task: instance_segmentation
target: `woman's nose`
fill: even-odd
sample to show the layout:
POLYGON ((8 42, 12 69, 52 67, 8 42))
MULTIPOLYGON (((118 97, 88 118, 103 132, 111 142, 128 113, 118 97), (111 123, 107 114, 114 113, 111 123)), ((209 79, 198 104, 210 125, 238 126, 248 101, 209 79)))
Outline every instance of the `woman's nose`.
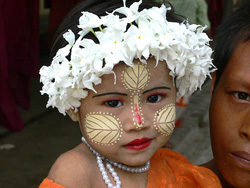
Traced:
POLYGON ((242 118, 242 124, 240 129, 240 133, 242 137, 247 138, 250 142, 250 109, 248 109, 248 112, 247 110, 242 118))

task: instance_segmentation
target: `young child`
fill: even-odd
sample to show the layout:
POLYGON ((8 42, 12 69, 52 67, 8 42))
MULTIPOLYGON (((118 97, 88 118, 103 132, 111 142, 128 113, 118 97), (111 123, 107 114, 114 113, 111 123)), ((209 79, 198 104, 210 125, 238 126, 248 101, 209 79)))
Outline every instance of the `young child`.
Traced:
POLYGON ((211 91, 210 118, 211 139, 214 158, 212 161, 205 165, 217 173, 222 183, 223 187, 228 188, 232 187, 243 188, 250 187, 250 52, 250 2, 248 1, 244 4, 225 20, 219 28, 217 37, 215 39, 214 63, 218 69, 214 75, 211 91))
POLYGON ((214 188, 221 187, 216 175, 206 168, 193 165, 183 156, 173 151, 166 149, 160 149, 169 139, 174 129, 175 119, 175 105, 176 97, 191 93, 201 86, 206 78, 214 68, 210 56, 212 52, 207 35, 202 32, 203 28, 197 25, 190 25, 184 22, 168 8, 145 0, 137 2, 116 0, 98 1, 86 0, 70 12, 59 31, 52 51, 55 55, 50 66, 41 68, 40 72, 43 85, 42 94, 46 93, 50 96, 47 106, 57 107, 60 113, 67 114, 75 121, 79 122, 83 142, 73 149, 61 155, 53 165, 47 177, 41 184, 40 188, 51 187, 55 188, 70 187, 74 188, 85 187, 130 187, 148 187, 152 188, 171 187, 209 187, 214 188))

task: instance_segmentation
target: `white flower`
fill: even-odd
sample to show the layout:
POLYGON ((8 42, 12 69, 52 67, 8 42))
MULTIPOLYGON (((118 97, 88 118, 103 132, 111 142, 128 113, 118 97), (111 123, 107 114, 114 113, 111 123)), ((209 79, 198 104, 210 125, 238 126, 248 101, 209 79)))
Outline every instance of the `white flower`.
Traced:
POLYGON ((63 35, 64 38, 68 43, 69 44, 64 47, 58 50, 57 54, 55 55, 60 55, 64 57, 65 57, 69 54, 70 50, 74 44, 75 40, 75 36, 73 32, 71 30, 67 30, 69 31, 67 32, 63 35))
POLYGON ((80 30, 78 39, 70 29, 63 36, 67 43, 67 45, 59 49, 52 61, 51 66, 43 66, 40 70, 40 80, 43 84, 41 94, 47 94, 49 98, 47 105, 58 108, 59 112, 65 114, 68 109, 73 109, 76 111, 81 104, 81 100, 88 96, 88 90, 95 91, 94 86, 102 82, 101 76, 105 74, 114 74, 114 79, 116 78, 113 69, 116 64, 123 62, 129 66, 133 66, 133 59, 139 59, 142 63, 147 63, 147 59, 152 55, 157 61, 165 61, 170 70, 170 74, 176 82, 176 86, 178 89, 178 96, 190 95, 197 89, 201 87, 206 78, 215 68, 212 63, 211 55, 213 50, 209 47, 209 39, 207 35, 203 33, 204 27, 194 24, 170 22, 166 20, 166 12, 171 8, 166 8, 163 4, 160 8, 154 7, 138 12, 141 1, 133 3, 130 7, 126 7, 126 0, 124 0, 124 6, 113 11, 105 16, 99 17, 91 12, 82 12, 78 26, 80 30), (88 32, 92 32, 98 40, 98 43, 84 37, 88 32), (124 14, 125 18, 120 18, 116 13, 124 14), (99 28, 99 31, 94 32, 93 28, 99 28))
POLYGON ((144 58, 148 59, 149 55, 149 47, 151 43, 150 39, 154 38, 153 33, 148 29, 149 27, 149 23, 146 19, 140 18, 140 19, 138 23, 138 27, 137 27, 133 25, 129 28, 125 35, 124 40, 126 41, 127 45, 132 53, 132 54, 136 54, 136 55, 139 59, 143 55, 144 58), (147 32, 144 31, 147 30, 147 32))
POLYGON ((139 12, 138 11, 139 7, 142 2, 142 0, 138 1, 140 2, 136 2, 132 4, 129 8, 125 6, 117 9, 113 12, 117 12, 125 15, 126 17, 120 20, 123 22, 130 23, 132 23, 137 17, 139 12))
POLYGON ((78 27, 85 31, 88 31, 92 29, 93 28, 98 27, 105 23, 105 17, 101 18, 100 18, 96 15, 92 13, 88 12, 82 12, 82 16, 79 19, 79 23, 78 27))
POLYGON ((128 24, 126 20, 121 21, 121 20, 118 15, 113 15, 115 14, 111 13, 107 15, 106 18, 106 22, 105 24, 106 28, 104 29, 112 31, 114 29, 118 30, 122 30, 124 32, 126 30, 127 24, 128 24))
POLYGON ((123 40, 124 38, 124 34, 123 30, 115 29, 114 28, 111 32, 110 30, 105 28, 103 31, 104 32, 96 32, 97 38, 98 38, 100 43, 100 47, 106 54, 104 57, 106 63, 111 64, 109 63, 114 64, 121 61, 125 61, 126 54, 126 50, 124 48, 124 44, 123 40))

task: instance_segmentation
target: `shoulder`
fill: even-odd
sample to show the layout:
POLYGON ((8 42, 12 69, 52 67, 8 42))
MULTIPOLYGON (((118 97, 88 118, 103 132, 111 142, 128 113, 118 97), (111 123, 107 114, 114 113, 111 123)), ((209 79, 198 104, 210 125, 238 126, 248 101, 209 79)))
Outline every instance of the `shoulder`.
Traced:
POLYGON ((163 148, 165 149, 161 149, 156 152, 152 159, 152 165, 156 166, 160 166, 164 169, 166 169, 172 173, 175 177, 176 181, 186 181, 195 182, 200 185, 214 185, 214 187, 220 187, 220 183, 218 177, 210 170, 204 167, 198 166, 191 163, 186 157, 181 154, 171 150, 167 149, 163 148))
POLYGON ((186 157, 179 153, 172 150, 166 148, 162 148, 162 149, 157 150, 153 157, 153 159, 156 158, 157 160, 160 159, 165 159, 173 161, 177 160, 179 161, 188 162, 188 159, 186 157))
POLYGON ((206 168, 195 165, 190 162, 186 157, 179 153, 169 149, 163 148, 165 149, 159 149, 155 154, 152 159, 164 162, 167 162, 167 165, 170 165, 168 166, 174 170, 172 171, 179 171, 174 169, 178 169, 182 168, 186 170, 187 172, 190 171, 192 172, 197 171, 201 171, 211 172, 213 175, 213 172, 206 168))
POLYGON ((90 184, 91 174, 93 174, 93 159, 91 153, 85 153, 83 146, 84 145, 80 145, 73 149, 60 155, 51 168, 48 177, 50 179, 57 183, 67 187, 79 187, 79 185, 85 185, 85 188, 89 186, 86 184, 90 184))

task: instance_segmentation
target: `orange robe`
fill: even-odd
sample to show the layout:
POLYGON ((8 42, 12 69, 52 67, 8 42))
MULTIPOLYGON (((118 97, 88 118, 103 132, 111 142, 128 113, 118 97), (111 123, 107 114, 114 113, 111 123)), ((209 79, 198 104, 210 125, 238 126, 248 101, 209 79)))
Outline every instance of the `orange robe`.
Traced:
MULTIPOLYGON (((219 180, 215 174, 210 170, 204 167, 196 166, 191 163, 182 155, 174 151, 167 149, 159 149, 154 155, 150 161, 152 163, 148 172, 148 183, 147 188, 222 188, 219 180)), ((67 188, 58 184, 47 178, 40 184, 39 188, 67 188)))

